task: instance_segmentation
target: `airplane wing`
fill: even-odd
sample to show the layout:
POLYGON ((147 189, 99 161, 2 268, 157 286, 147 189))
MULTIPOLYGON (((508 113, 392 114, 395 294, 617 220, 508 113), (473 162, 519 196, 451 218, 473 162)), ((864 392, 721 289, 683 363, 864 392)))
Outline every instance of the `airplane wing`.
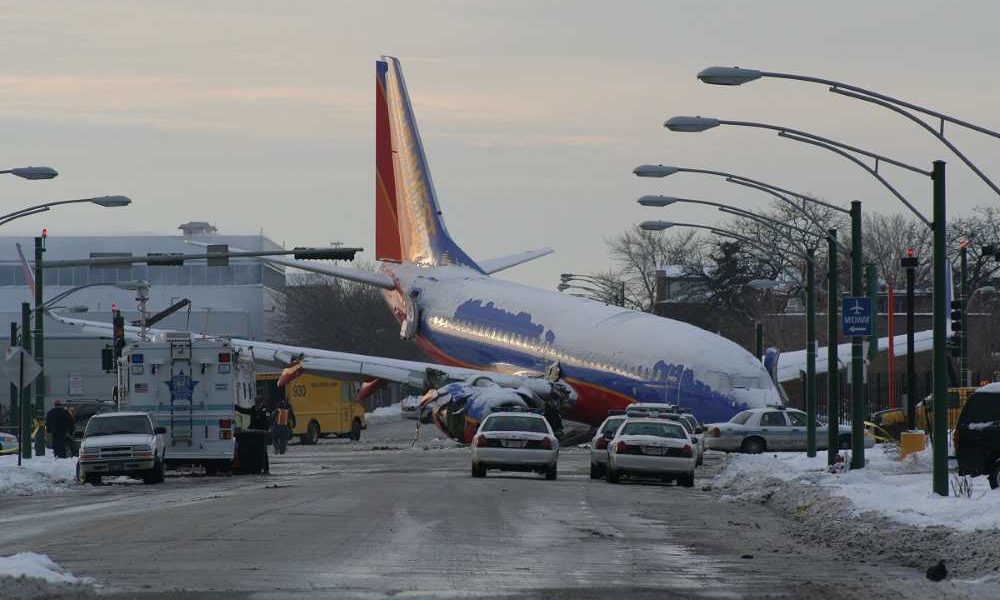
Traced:
POLYGON ((514 254, 478 261, 476 262, 486 274, 492 274, 549 254, 555 251, 550 248, 539 248, 541 249, 530 250, 514 254))
MULTIPOLYGON (((781 354, 778 359, 777 378, 779 382, 783 382, 797 380, 806 371, 806 349, 781 354)), ((918 352, 931 350, 933 346, 933 332, 929 330, 914 332, 914 350, 918 352)), ((851 342, 837 345, 838 364, 838 370, 849 365, 851 358, 851 342)), ((828 371, 827 348, 818 348, 816 360, 816 371, 819 375, 828 371)), ((904 356, 907 352, 906 334, 894 336, 893 341, 895 356, 904 356)), ((878 351, 888 350, 889 338, 885 337, 878 340, 878 351)))
MULTIPOLYGON (((283 367, 295 366, 301 371, 364 380, 377 379, 412 385, 423 390, 441 387, 448 383, 463 381, 472 382, 479 377, 484 377, 504 387, 527 388, 541 398, 555 398, 572 401, 577 396, 571 387, 559 381, 553 382, 543 378, 502 374, 491 371, 449 366, 425 362, 371 356, 290 345, 233 338, 228 338, 233 347, 251 354, 256 361, 283 367)), ((47 314, 63 323, 81 327, 84 332, 100 337, 111 337, 113 332, 112 323, 87 320, 51 311, 47 314)), ((140 327, 126 326, 125 335, 132 340, 139 339, 140 327)), ((153 336, 165 334, 164 330, 147 329, 148 334, 153 336)), ((193 334, 194 340, 219 337, 193 334)))

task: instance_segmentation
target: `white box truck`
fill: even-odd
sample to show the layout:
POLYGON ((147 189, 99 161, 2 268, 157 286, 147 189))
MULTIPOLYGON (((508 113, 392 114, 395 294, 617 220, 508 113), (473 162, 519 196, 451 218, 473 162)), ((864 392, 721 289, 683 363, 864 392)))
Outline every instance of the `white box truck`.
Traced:
POLYGON ((118 364, 118 378, 119 410, 145 412, 151 415, 156 426, 166 428, 165 459, 167 469, 186 464, 202 465, 209 474, 231 470, 235 456, 236 432, 246 426, 247 417, 238 413, 233 406, 249 408, 254 405, 256 393, 253 356, 244 356, 223 339, 193 339, 189 332, 167 332, 150 341, 138 341, 126 345, 118 364))

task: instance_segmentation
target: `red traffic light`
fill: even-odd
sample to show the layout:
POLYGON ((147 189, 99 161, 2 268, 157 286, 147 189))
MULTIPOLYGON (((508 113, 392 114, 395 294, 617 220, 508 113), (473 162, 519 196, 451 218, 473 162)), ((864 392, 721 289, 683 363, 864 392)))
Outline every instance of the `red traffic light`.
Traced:
POLYGON ((43 228, 41 235, 42 238, 47 238, 47 228, 43 228))
POLYGON ((913 247, 909 247, 906 251, 906 256, 909 257, 914 257, 915 255, 915 250, 913 247))

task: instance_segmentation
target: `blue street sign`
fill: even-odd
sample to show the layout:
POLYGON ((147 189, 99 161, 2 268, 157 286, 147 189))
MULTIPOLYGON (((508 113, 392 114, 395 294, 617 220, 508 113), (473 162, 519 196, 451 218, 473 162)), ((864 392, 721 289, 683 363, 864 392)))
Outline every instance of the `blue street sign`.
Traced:
POLYGON ((844 297, 842 309, 842 333, 846 336, 871 336, 873 329, 873 320, 871 299, 868 297, 844 297))

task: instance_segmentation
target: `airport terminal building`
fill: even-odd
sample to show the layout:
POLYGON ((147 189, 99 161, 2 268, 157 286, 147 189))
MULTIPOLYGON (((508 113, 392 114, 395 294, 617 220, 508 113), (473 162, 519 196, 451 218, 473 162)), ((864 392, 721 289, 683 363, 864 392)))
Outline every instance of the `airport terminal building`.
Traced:
MULTIPOLYGON (((44 278, 44 300, 80 287, 57 304, 77 310, 88 309, 80 318, 110 322, 113 303, 123 310, 128 323, 139 318, 135 292, 117 288, 114 284, 142 280, 150 283, 148 313, 155 313, 185 298, 192 303, 159 323, 157 327, 211 334, 223 334, 258 340, 271 340, 279 338, 286 282, 284 269, 250 259, 232 259, 227 266, 208 266, 204 260, 188 262, 182 266, 121 265, 113 267, 65 267, 46 270, 44 278)), ((232 249, 253 251, 282 249, 264 235, 222 235, 209 223, 191 222, 180 226, 180 235, 51 236, 46 239, 44 260, 50 261, 100 257, 174 253, 202 254, 205 248, 192 244, 227 244, 232 249)), ((45 355, 46 407, 51 407, 54 400, 111 399, 115 376, 102 371, 101 350, 111 342, 88 335, 48 317, 45 322, 45 355)), ((34 238, 0 235, 0 322, 5 339, 9 339, 10 322, 21 322, 21 303, 33 301, 16 247, 19 243, 28 261, 33 264, 34 238)), ((11 388, 5 376, 0 374, 2 389, 11 388)), ((0 401, 8 408, 8 393, 0 401)))

